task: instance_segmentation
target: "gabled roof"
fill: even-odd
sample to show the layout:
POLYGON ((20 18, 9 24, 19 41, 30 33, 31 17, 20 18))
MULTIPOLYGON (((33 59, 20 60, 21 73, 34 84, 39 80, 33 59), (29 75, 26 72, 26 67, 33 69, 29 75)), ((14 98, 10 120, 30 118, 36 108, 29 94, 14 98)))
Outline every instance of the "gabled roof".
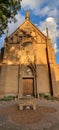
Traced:
POLYGON ((17 32, 19 28, 20 29, 25 23, 26 25, 26 21, 27 22, 32 25, 33 28, 37 31, 38 31, 39 35, 40 35, 45 38, 46 38, 48 37, 44 35, 33 23, 28 19, 26 19, 16 30, 12 33, 11 34, 8 38, 9 38, 17 32))
MULTIPOLYGON (((23 34, 22 36, 22 40, 24 37, 27 37, 27 33, 29 33, 30 37, 34 38, 35 41, 36 39, 36 43, 46 43, 47 36, 45 36, 34 24, 30 21, 30 17, 29 12, 27 9, 26 14, 25 20, 26 19, 13 33, 8 37, 8 43, 19 43, 19 39, 20 39, 21 36, 19 35, 23 34), (17 38, 18 40, 16 40, 17 38)), ((21 42, 20 41, 20 43, 21 43, 21 42)))

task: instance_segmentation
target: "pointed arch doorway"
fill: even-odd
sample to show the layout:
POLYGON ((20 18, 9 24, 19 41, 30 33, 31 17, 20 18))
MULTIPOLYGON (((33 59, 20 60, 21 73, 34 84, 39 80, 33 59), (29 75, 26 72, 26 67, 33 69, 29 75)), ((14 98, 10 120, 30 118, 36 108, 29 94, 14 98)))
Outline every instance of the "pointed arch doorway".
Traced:
POLYGON ((18 82, 19 84, 18 83, 19 88, 18 90, 20 91, 18 92, 20 97, 25 96, 35 96, 36 98, 37 92, 36 79, 35 73, 31 67, 27 66, 22 66, 20 69, 20 76, 18 81, 20 82, 18 82))

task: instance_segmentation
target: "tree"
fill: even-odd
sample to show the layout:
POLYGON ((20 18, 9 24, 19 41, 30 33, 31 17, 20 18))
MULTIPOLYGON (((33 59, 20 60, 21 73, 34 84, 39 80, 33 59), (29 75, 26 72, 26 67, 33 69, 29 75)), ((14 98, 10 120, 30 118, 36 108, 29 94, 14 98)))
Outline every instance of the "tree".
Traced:
POLYGON ((23 1, 21 0, 0 0, 0 37, 2 33, 3 35, 4 31, 4 30, 7 26, 8 22, 11 22, 13 19, 15 23, 15 16, 17 13, 19 9, 20 11, 21 6, 20 1, 23 1))

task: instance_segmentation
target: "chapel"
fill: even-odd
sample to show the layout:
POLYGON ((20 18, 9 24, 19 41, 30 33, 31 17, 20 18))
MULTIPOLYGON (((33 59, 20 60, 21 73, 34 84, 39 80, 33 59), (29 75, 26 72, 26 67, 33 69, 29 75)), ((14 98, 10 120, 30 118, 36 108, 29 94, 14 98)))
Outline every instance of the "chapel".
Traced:
POLYGON ((49 36, 48 29, 47 27, 46 30, 46 35, 43 34, 30 20, 30 14, 28 10, 26 12, 25 20, 10 36, 6 37, 4 45, 3 54, 2 59, 0 63, 0 98, 2 95, 2 97, 6 95, 14 95, 19 97, 20 99, 22 96, 26 96, 30 95, 36 97, 40 96, 38 95, 43 93, 45 94, 52 95, 58 97, 59 95, 59 65, 56 64, 55 53, 53 48, 51 44, 51 40, 49 36))

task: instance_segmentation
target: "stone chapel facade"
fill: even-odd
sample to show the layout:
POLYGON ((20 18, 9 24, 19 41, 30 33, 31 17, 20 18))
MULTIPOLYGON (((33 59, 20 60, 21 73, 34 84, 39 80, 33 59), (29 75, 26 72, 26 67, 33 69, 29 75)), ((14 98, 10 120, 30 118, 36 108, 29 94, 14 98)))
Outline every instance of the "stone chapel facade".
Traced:
POLYGON ((28 95, 31 95, 36 97, 41 93, 46 93, 55 96, 59 96, 59 65, 56 64, 55 56, 54 51, 54 50, 51 45, 51 41, 48 35, 48 29, 46 29, 47 33, 47 36, 44 35, 32 22, 31 24, 29 12, 27 10, 26 12, 26 17, 25 22, 14 31, 10 36, 5 39, 4 48, 4 52, 3 59, 0 66, 0 97, 6 95, 17 95, 20 97, 28 95))

